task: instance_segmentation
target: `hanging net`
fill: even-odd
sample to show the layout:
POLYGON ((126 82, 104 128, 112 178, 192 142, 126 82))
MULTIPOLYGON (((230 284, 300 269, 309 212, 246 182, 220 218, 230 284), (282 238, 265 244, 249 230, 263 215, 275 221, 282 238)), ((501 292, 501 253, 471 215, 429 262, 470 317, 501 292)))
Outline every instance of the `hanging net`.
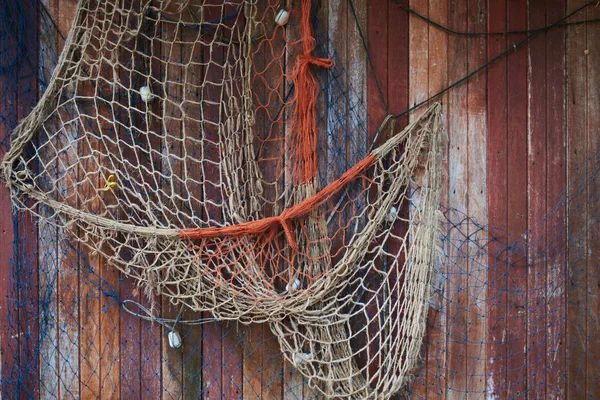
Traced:
POLYGON ((339 398, 388 397, 405 386, 418 358, 424 334, 430 294, 430 282, 438 251, 439 191, 441 184, 441 136, 440 106, 435 104, 402 130, 396 128, 393 117, 384 120, 380 129, 390 138, 331 180, 321 176, 324 161, 317 151, 317 105, 319 89, 314 73, 334 66, 331 59, 316 57, 308 0, 297 11, 282 9, 276 4, 259 7, 253 1, 82 1, 48 88, 31 114, 17 127, 1 168, 16 204, 57 226, 72 241, 82 244, 143 288, 150 299, 162 296, 175 306, 246 324, 267 322, 277 338, 283 354, 323 396, 339 398), (289 17, 299 21, 295 36, 283 28, 289 17))

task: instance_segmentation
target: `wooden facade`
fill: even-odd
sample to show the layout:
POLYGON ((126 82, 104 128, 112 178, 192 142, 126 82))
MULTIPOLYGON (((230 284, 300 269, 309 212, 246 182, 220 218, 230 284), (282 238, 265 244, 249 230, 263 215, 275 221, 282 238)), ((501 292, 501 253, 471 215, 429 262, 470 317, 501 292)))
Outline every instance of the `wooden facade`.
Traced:
MULTIPOLYGON (((21 213, 13 225, 8 190, 0 186, 0 309, 3 380, 14 363, 34 357, 34 373, 18 385, 19 396, 2 388, 5 398, 226 398, 309 398, 313 394, 279 352, 279 346, 267 326, 239 327, 229 324, 208 324, 188 330, 182 351, 169 348, 166 329, 122 312, 85 280, 85 271, 77 271, 79 252, 48 247, 42 225, 21 213), (36 355, 31 341, 15 341, 7 326, 10 313, 17 313, 11 293, 11 257, 14 235, 27 239, 21 253, 30 255, 33 265, 48 262, 39 253, 55 252, 55 264, 37 265, 29 286, 55 285, 54 297, 48 299, 56 311, 56 321, 36 355)), ((548 215, 583 161, 600 151, 600 23, 558 26, 538 35, 471 78, 437 98, 443 105, 447 135, 443 203, 501 231, 505 241, 522 236, 548 215)), ((510 254, 511 275, 506 268, 481 269, 480 265, 492 264, 493 249, 448 266, 442 274, 459 277, 440 285, 446 295, 434 297, 423 364, 410 391, 413 398, 569 398, 600 397, 600 327, 597 320, 600 290, 595 254, 600 248, 588 237, 587 273, 577 283, 543 263, 528 264, 528 252, 510 254), (558 298, 539 294, 560 287, 558 298), (564 323, 552 324, 551 317, 564 323)), ((402 4, 440 24, 458 32, 519 31, 550 25, 587 2, 582 0, 323 0, 319 5, 316 31, 329 36, 347 73, 345 78, 359 100, 367 105, 371 121, 381 121, 389 113, 399 113, 439 92, 523 39, 527 33, 472 36, 452 35, 405 11, 402 4), (370 61, 362 50, 361 33, 369 47, 370 61)), ((24 118, 33 105, 18 99, 24 85, 37 86, 32 70, 40 67, 36 63, 22 66, 18 76, 0 75, 0 90, 24 118)), ((41 0, 65 37, 75 14, 76 0, 41 0)), ((85 254, 104 280, 128 292, 136 289, 119 282, 119 274, 95 255, 85 254)), ((39 321, 21 317, 18 331, 37 338, 39 321)), ((589 6, 568 21, 600 19, 600 7, 589 6)), ((565 205, 550 214, 556 224, 564 223, 569 211, 565 205)), ((160 306, 163 316, 174 317, 178 312, 165 303, 160 306)), ((31 49, 44 41, 34 35, 27 38, 31 49)), ((420 110, 399 120, 403 126, 420 110)), ((31 10, 31 21, 38 21, 37 10, 31 10)), ((372 137, 379 123, 368 126, 372 137)), ((9 131, 0 127, 0 137, 6 137, 9 131)), ((537 229, 538 240, 548 240, 537 229)), ((572 212, 592 213, 591 208, 572 212)), ((142 293, 135 298, 144 303, 142 293)))

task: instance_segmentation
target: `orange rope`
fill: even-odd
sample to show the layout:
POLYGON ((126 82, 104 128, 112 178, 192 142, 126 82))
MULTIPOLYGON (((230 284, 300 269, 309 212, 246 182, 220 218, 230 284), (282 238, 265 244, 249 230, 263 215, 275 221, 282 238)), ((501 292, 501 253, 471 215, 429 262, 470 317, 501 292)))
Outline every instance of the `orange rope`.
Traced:
POLYGON ((317 175, 317 161, 316 157, 317 139, 316 117, 315 112, 318 93, 318 83, 311 72, 310 65, 326 68, 331 68, 333 64, 332 60, 327 58, 319 58, 312 55, 317 43, 313 36, 310 18, 311 0, 302 0, 301 30, 303 47, 303 54, 298 56, 292 75, 295 93, 294 97, 295 107, 291 132, 296 135, 292 140, 296 154, 296 162, 292 172, 295 181, 301 183, 308 183, 317 175))
POLYGON ((315 209, 326 202, 336 193, 372 165, 375 159, 374 155, 370 154, 344 173, 340 178, 326 186, 324 189, 303 201, 291 207, 286 209, 278 216, 265 218, 240 224, 222 227, 196 228, 183 229, 179 231, 179 236, 183 239, 193 240, 207 238, 213 238, 221 236, 233 236, 256 235, 265 234, 279 226, 281 226, 288 240, 290 247, 295 250, 297 249, 296 241, 292 231, 290 221, 309 214, 315 209))

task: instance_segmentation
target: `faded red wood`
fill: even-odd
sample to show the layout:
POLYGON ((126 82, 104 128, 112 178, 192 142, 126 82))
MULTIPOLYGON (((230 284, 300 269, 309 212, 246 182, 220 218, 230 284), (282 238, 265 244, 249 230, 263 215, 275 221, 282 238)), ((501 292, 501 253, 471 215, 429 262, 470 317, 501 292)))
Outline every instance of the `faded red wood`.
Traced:
MULTIPOLYGON (((0 203, 4 209, 0 214, 0 327, 0 367, 1 387, 0 393, 3 398, 9 398, 17 389, 10 380, 11 372, 19 365, 18 356, 18 345, 15 321, 17 317, 17 312, 14 308, 15 293, 13 289, 12 274, 12 267, 13 241, 15 233, 12 219, 10 193, 6 186, 0 184, 0 203)), ((3 157, 9 144, 10 130, 17 124, 17 115, 15 111, 17 104, 17 71, 11 71, 0 75, 0 94, 2 98, 0 105, 0 114, 5 118, 0 124, 0 157, 3 157)), ((0 47, 4 56, 8 60, 14 60, 17 54, 16 43, 17 32, 15 25, 8 25, 5 29, 6 35, 0 36, 0 47)), ((11 18, 10 10, 16 6, 16 0, 5 4, 0 10, 0 18, 3 20, 11 18)))
MULTIPOLYGON (((585 165, 582 170, 577 169, 586 159, 588 150, 587 131, 587 60, 584 53, 587 48, 586 37, 586 27, 582 25, 567 26, 567 71, 569 77, 578 77, 578 79, 569 79, 567 87, 567 123, 568 147, 567 171, 569 182, 586 175, 585 165)), ((569 259, 576 260, 570 267, 567 294, 566 348, 567 386, 566 397, 572 399, 585 397, 587 366, 585 358, 586 328, 586 317, 585 308, 587 300, 587 294, 581 288, 586 286, 586 272, 587 265, 585 257, 579 257, 569 248, 569 259)), ((569 229, 573 236, 579 238, 578 245, 582 248, 587 248, 587 238, 585 233, 587 228, 587 204, 568 203, 567 215, 572 216, 568 221, 569 229)), ((572 10, 585 4, 585 0, 567 0, 567 9, 572 10)), ((575 17, 574 21, 585 19, 587 15, 584 11, 575 17)), ((589 194, 585 188, 579 195, 586 199, 589 194)))
MULTIPOLYGON (((547 268, 553 268, 547 262, 546 255, 542 253, 546 247, 546 228, 544 224, 536 226, 536 222, 543 220, 547 209, 546 199, 547 189, 547 180, 546 175, 548 171, 547 160, 547 110, 548 86, 546 68, 546 33, 542 35, 528 45, 529 68, 527 77, 529 106, 528 111, 528 224, 533 228, 527 237, 535 246, 528 255, 527 282, 528 286, 527 299, 527 351, 526 355, 527 365, 526 385, 528 392, 533 398, 546 398, 546 360, 547 349, 546 324, 547 268)), ((530 29, 546 24, 546 1, 531 1, 528 13, 528 25, 530 29)))
MULTIPOLYGON (((552 245, 549 250, 547 263, 546 316, 545 326, 546 332, 546 356, 544 368, 546 373, 546 398, 561 399, 566 397, 566 377, 565 370, 567 346, 565 342, 566 336, 566 302, 567 274, 568 268, 566 255, 561 245, 567 243, 565 217, 566 219, 566 209, 564 204, 554 208, 556 203, 567 189, 566 180, 567 167, 566 150, 567 135, 566 124, 566 86, 567 82, 565 57, 566 53, 566 29, 562 28, 546 32, 546 80, 547 86, 546 115, 547 119, 546 130, 546 164, 547 168, 546 181, 546 203, 549 216, 546 226, 547 244, 552 245)), ((566 0, 552 0, 546 4, 546 24, 556 21, 566 14, 566 0)))
MULTIPOLYGON (((508 114, 507 128, 508 132, 508 232, 512 241, 520 240, 526 232, 527 228, 527 106, 527 53, 522 48, 521 51, 512 52, 507 56, 508 114)), ((527 314, 527 280, 526 249, 516 247, 510 259, 509 273, 507 286, 508 298, 506 309, 507 319, 507 348, 508 355, 507 364, 507 394, 509 398, 525 396, 526 391, 526 377, 528 372, 525 351, 527 332, 526 320, 527 314)), ((521 30, 527 28, 527 1, 508 1, 508 30, 521 30)), ((515 35, 510 38, 511 43, 522 39, 525 35, 515 35)))
MULTIPOLYGON (((443 277, 447 275, 446 264, 435 265, 439 270, 435 271, 432 278, 432 298, 427 324, 426 346, 425 351, 427 355, 427 364, 425 380, 427 384, 427 399, 442 399, 446 397, 446 360, 445 356, 447 331, 447 315, 443 301, 443 296, 435 292, 442 284, 443 277)), ((449 39, 447 34, 438 29, 429 28, 429 79, 428 96, 432 96, 448 86, 448 45, 449 39)), ((431 18, 446 26, 448 25, 449 7, 449 0, 432 0, 429 4, 429 14, 431 18)), ((442 183, 441 204, 448 205, 449 199, 449 175, 445 172, 442 183)), ((448 141, 444 142, 443 170, 448 171, 448 141)), ((435 100, 441 102, 446 113, 448 110, 448 93, 435 100)), ((443 121, 445 130, 447 130, 447 117, 443 121)))
MULTIPOLYGON (((507 60, 504 58, 489 67, 487 71, 488 85, 488 135, 487 158, 488 180, 488 221, 490 226, 497 228, 489 233, 490 239, 493 239, 489 246, 488 297, 491 302, 489 306, 490 311, 487 320, 487 335, 486 339, 488 364, 487 369, 487 395, 507 399, 506 377, 507 365, 507 350, 506 345, 507 325, 505 309, 508 301, 506 291, 507 279, 505 275, 507 268, 502 247, 508 240, 506 235, 508 212, 507 194, 508 174, 507 168, 508 156, 508 142, 507 121, 508 115, 507 60)), ((489 2, 488 31, 503 31, 507 29, 507 6, 505 0, 489 2)), ((488 37, 488 60, 507 49, 508 39, 502 35, 488 37)))
MULTIPOLYGON (((409 18, 408 45, 409 49, 408 88, 408 104, 412 105, 420 103, 429 97, 429 40, 424 40, 429 38, 429 24, 413 15, 412 14, 409 18)), ((427 374, 425 373, 420 378, 415 381, 412 390, 415 396, 426 398, 428 393, 426 380, 427 374)), ((424 16, 429 17, 429 0, 410 0, 409 5, 412 9, 424 16)), ((412 122, 427 108, 423 107, 415 111, 410 114, 408 120, 412 122)), ((414 179, 417 184, 423 182, 422 170, 420 171, 415 171, 414 179)), ((422 365, 418 367, 425 372, 427 370, 427 359, 426 357, 421 360, 422 365)), ((392 84, 394 77, 393 70, 388 72, 388 85, 392 84)), ((403 207, 403 214, 409 217, 410 211, 407 203, 403 207)), ((390 99, 394 96, 399 96, 390 90, 389 95, 390 99)), ((405 110, 399 110, 400 113, 405 110)))
MULTIPOLYGON (((466 287, 467 281, 466 276, 467 264, 463 254, 468 250, 462 243, 461 233, 456 229, 451 229, 446 249, 449 259, 447 272, 448 280, 445 284, 446 310, 446 331, 448 336, 446 340, 446 369, 445 373, 446 381, 445 394, 449 399, 462 398, 466 391, 466 361, 467 349, 462 339, 466 333, 466 321, 467 291, 457 289, 466 287)), ((449 220, 458 223, 461 219, 460 213, 466 213, 468 209, 468 150, 467 121, 468 117, 467 86, 461 85, 448 93, 447 113, 448 117, 448 192, 449 220)), ((448 39, 448 59, 448 82, 454 82, 466 75, 468 71, 467 66, 469 39, 451 35, 448 39)), ((449 3, 448 26, 456 31, 467 31, 467 0, 460 0, 449 3)))
MULTIPOLYGON (((586 326, 586 366, 587 370, 586 379, 586 397, 600 397, 600 372, 598 366, 600 358, 600 325, 599 321, 600 309, 600 266, 598 261, 600 257, 600 232, 597 225, 598 207, 598 199, 600 199, 600 182, 597 178, 590 181, 588 203, 588 244, 587 277, 586 326)), ((600 123, 599 111, 600 107, 600 33, 597 26, 586 25, 587 46, 584 53, 587 70, 587 120, 586 129, 588 145, 587 154, 589 162, 588 173, 598 166, 593 164, 598 162, 598 154, 600 154, 600 136, 598 130, 600 123)), ((600 19, 600 10, 597 5, 587 8, 587 19, 600 19)))
MULTIPOLYGON (((181 179, 184 175, 185 164, 177 159, 183 155, 182 138, 181 106, 183 91, 183 72, 181 67, 175 64, 177 62, 182 63, 182 45, 173 43, 181 40, 182 36, 181 28, 173 28, 173 24, 165 21, 162 28, 162 36, 167 44, 161 48, 162 58, 166 58, 171 61, 163 72, 166 85, 165 95, 167 100, 164 104, 164 134, 172 139, 165 139, 163 143, 163 152, 173 156, 163 159, 162 172, 173 179, 176 193, 180 191, 185 187, 181 179)), ((162 347, 161 351, 162 367, 162 399, 179 400, 183 395, 182 379, 183 365, 183 350, 170 347, 168 337, 171 329, 163 326, 162 331, 162 347)), ((165 319, 176 320, 179 313, 179 308, 171 304, 167 296, 162 298, 162 313, 165 319)), ((167 195, 172 193, 171 185, 165 181, 162 189, 167 195)), ((179 210, 183 210, 182 201, 174 200, 172 206, 179 210)), ((184 334, 182 326, 175 325, 170 327, 180 334, 184 334)), ((176 224, 178 215, 176 215, 171 222, 176 224)))
MULTIPOLYGON (((34 215, 27 211, 21 211, 16 214, 18 230, 18 244, 16 258, 13 262, 19 267, 16 278, 20 281, 18 287, 18 301, 21 306, 18 310, 18 324, 17 331, 19 346, 19 366, 26 371, 22 381, 18 386, 18 397, 26 398, 35 396, 39 389, 38 370, 38 361, 36 349, 39 328, 37 315, 38 309, 38 243, 37 226, 34 215)), ((37 80, 38 66, 38 7, 35 2, 21 4, 22 10, 21 18, 26 18, 28 29, 17 33, 21 39, 23 48, 19 51, 26 51, 25 55, 19 58, 17 66, 17 116, 19 121, 26 117, 37 101, 38 84, 37 80)))
MULTIPOLYGON (((484 235, 475 224, 469 224, 467 228, 470 239, 467 244, 468 264, 467 291, 467 325, 466 334, 467 340, 466 367, 468 396, 484 396, 486 388, 487 349, 485 345, 486 329, 485 317, 488 311, 486 280, 487 270, 487 262, 485 254, 479 250, 484 235)), ((477 74, 468 81, 467 96, 468 117, 467 122, 467 142, 468 162, 467 166, 468 182, 468 215, 479 224, 487 225, 487 158, 483 149, 487 148, 488 128, 486 96, 487 84, 485 74, 477 74)), ((472 32, 481 32, 486 30, 488 13, 487 6, 488 2, 484 0, 469 0, 467 5, 468 9, 467 31, 472 32)), ((469 38, 468 57, 468 70, 472 71, 487 63, 486 38, 469 38)))
MULTIPOLYGON (((194 77, 194 85, 202 85, 204 77, 208 82, 216 82, 200 88, 201 96, 193 100, 203 103, 193 110, 200 112, 196 115, 190 115, 191 118, 198 118, 202 115, 206 115, 208 123, 200 121, 203 144, 202 154, 199 155, 201 160, 201 172, 203 211, 201 218, 211 226, 224 223, 224 216, 220 207, 210 204, 222 205, 224 199, 220 187, 220 174, 219 167, 222 163, 221 148, 227 145, 220 138, 221 134, 213 122, 229 116, 222 112, 218 101, 226 101, 227 93, 220 93, 224 88, 216 84, 227 79, 225 70, 218 67, 225 64, 227 57, 218 37, 232 35, 220 24, 216 29, 213 37, 208 36, 208 41, 213 42, 213 46, 203 46, 201 55, 204 66, 204 74, 194 77)), ((208 399, 220 399, 222 395, 221 379, 222 373, 222 334, 221 325, 216 321, 203 325, 202 354, 203 363, 201 397, 208 399)), ((222 19, 227 13, 219 0, 210 0, 205 3, 204 16, 209 21, 222 19)), ((207 312, 202 315, 208 319, 213 317, 207 312)))

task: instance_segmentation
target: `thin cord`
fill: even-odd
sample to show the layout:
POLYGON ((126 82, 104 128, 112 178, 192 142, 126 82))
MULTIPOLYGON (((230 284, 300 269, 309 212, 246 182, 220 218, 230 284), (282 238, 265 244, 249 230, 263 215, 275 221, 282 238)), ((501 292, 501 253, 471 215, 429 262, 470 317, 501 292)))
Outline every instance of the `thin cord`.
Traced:
POLYGON ((547 31, 557 26, 575 14, 592 5, 597 3, 597 0, 593 0, 573 11, 554 23, 537 29, 518 42, 513 44, 513 45, 470 73, 464 77, 456 81, 449 86, 441 90, 427 99, 416 104, 401 113, 394 115, 395 119, 401 117, 417 109, 427 103, 443 94, 467 80, 496 62, 505 56, 530 40, 539 33, 542 32, 547 31))
MULTIPOLYGON (((458 36, 473 37, 501 35, 526 34, 535 32, 542 28, 522 30, 500 31, 469 32, 457 31, 451 29, 435 21, 434 21, 403 4, 398 0, 393 0, 394 3, 408 13, 447 33, 458 36)), ((599 18, 584 20, 565 23, 561 23, 555 26, 566 26, 583 24, 585 23, 600 22, 600 18, 599 18)))

